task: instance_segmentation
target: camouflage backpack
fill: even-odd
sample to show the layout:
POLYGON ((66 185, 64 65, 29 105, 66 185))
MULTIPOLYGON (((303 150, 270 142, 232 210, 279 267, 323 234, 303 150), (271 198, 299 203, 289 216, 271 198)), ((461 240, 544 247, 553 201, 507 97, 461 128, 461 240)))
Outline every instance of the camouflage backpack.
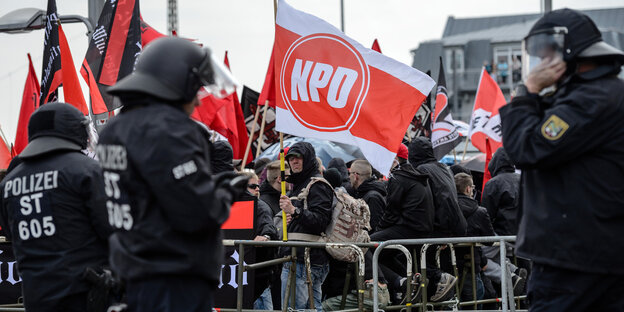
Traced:
MULTIPOLYGON (((331 220, 329 225, 326 229, 320 236, 316 235, 301 233, 288 233, 288 239, 316 242, 337 243, 358 243, 371 242, 368 233, 370 229, 370 211, 368 206, 364 200, 360 199, 356 199, 351 196, 342 188, 336 188, 334 194, 332 204, 333 211, 331 220)), ((326 248, 326 250, 334 259, 349 262, 357 262, 357 254, 349 248, 326 248)), ((308 209, 306 200, 310 189, 313 184, 319 182, 324 183, 331 187, 328 181, 320 177, 313 177, 310 183, 292 200, 300 200, 304 202, 304 209, 308 209)), ((366 254, 366 248, 361 250, 366 254)))

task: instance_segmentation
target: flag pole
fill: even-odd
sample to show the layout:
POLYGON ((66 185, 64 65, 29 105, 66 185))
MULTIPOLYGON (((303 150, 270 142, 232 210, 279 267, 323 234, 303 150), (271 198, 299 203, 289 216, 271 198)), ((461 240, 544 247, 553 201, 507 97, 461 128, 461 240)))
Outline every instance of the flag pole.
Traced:
MULTIPOLYGON (((285 170, 285 158, 283 142, 283 134, 284 133, 280 132, 280 160, 281 182, 281 195, 286 195, 286 191, 285 170)), ((282 225, 283 241, 288 241, 287 234, 287 229, 286 214, 283 209, 282 212, 282 225)))
POLYGON ((466 156, 467 149, 469 138, 470 137, 466 137, 466 141, 465 146, 464 148, 462 158, 462 162, 465 158, 465 154, 466 156))
POLYGON ((257 122, 260 112, 260 108, 261 107, 257 106, 256 111, 253 122, 252 121, 252 126, 247 144, 241 165, 241 172, 242 170, 246 164, 246 163, 253 139, 253 135, 254 135, 257 122))
POLYGON ((257 159, 259 156, 261 152, 261 148, 263 140, 265 127, 266 123, 266 116, 269 104, 269 100, 266 100, 264 107, 263 115, 261 123, 260 133, 258 138, 257 147, 255 158, 257 159))
MULTIPOLYGON (((285 167, 285 158, 283 142, 283 133, 279 131, 280 149, 280 160, 281 182, 281 195, 286 195, 285 167)), ((282 225, 283 241, 288 241, 286 216, 286 214, 282 209, 282 225)), ((269 103, 268 99, 265 104, 265 110, 263 119, 262 130, 264 127, 264 123, 266 114, 266 110, 269 103)), ((274 18, 276 21, 277 7, 277 0, 274 0, 274 18)), ((263 131, 261 131, 261 135, 263 135, 263 131)), ((258 151, 260 148, 259 144, 258 151)))

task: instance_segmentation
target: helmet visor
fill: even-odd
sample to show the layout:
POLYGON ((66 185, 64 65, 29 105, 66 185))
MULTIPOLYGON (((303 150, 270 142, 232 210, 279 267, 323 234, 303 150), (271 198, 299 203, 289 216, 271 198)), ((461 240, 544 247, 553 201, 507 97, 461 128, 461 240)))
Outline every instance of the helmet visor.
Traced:
POLYGON ((225 67, 224 63, 217 60, 214 55, 209 49, 205 48, 204 49, 207 55, 205 59, 195 71, 204 86, 204 90, 213 95, 219 98, 223 98, 233 93, 240 84, 238 82, 231 73, 230 70, 225 67))
POLYGON ((522 61, 522 77, 525 82, 530 71, 540 64, 545 60, 549 60, 555 58, 563 59, 563 52, 565 44, 565 37, 567 33, 567 28, 563 27, 554 27, 554 28, 534 33, 526 37, 522 42, 522 61))

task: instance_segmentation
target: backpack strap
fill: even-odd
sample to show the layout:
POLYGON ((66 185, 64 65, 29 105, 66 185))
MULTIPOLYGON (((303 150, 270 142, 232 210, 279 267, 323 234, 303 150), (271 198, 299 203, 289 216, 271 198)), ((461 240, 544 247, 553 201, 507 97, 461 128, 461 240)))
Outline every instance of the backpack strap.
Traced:
POLYGON ((325 179, 321 177, 312 177, 311 180, 305 188, 295 197, 291 198, 291 199, 295 200, 299 200, 304 202, 304 209, 308 209, 307 201, 307 197, 309 193, 311 186, 315 183, 320 182, 324 183, 329 186, 333 193, 333 188, 329 182, 325 179))
POLYGON ((321 241, 322 237, 318 235, 309 234, 305 233, 300 233, 292 232, 294 233, 289 232, 288 235, 288 239, 290 240, 301 241, 316 242, 321 241))

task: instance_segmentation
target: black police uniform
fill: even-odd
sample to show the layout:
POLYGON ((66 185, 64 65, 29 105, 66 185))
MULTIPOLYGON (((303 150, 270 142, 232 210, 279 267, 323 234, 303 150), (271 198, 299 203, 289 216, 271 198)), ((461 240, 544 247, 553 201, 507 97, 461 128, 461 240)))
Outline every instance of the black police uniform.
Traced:
MULTIPOLYGON (((616 77, 624 63, 624 53, 604 43, 597 27, 588 17, 574 10, 562 9, 545 14, 533 27, 525 43, 539 43, 538 37, 563 25, 567 30, 564 41, 563 58, 567 67, 566 75, 559 82, 558 90, 551 97, 542 97, 532 94, 519 94, 507 105, 500 109, 504 147, 512 161, 522 170, 521 187, 522 214, 517 236, 517 254, 531 259, 534 263, 528 286, 528 294, 532 311, 624 311, 624 285, 621 281, 624 276, 622 261, 624 254, 624 141, 624 128, 620 127, 624 116, 624 81, 616 77), (576 66, 579 60, 586 60, 581 68, 576 66)), ((547 41, 547 47, 536 45, 534 51, 549 48, 552 41, 547 41)))
MULTIPOLYGON (((108 253, 107 246, 107 237, 111 232, 104 204, 105 196, 101 168, 97 162, 78 151, 81 147, 71 148, 63 148, 49 146, 50 150, 27 155, 28 146, 21 155, 21 162, 6 177, 0 185, 2 193, 2 209, 0 209, 0 219, 2 227, 10 230, 5 233, 12 242, 22 282, 25 307, 27 311, 85 311, 87 307, 87 294, 91 285, 81 277, 87 267, 97 269, 107 264, 108 253)), ((66 104, 50 103, 39 109, 50 113, 61 104, 74 110, 78 118, 84 118, 79 111, 66 104)), ((29 132, 33 133, 33 128, 29 126, 29 132)), ((62 122, 57 119, 51 124, 62 122)), ((35 117, 36 111, 31 120, 31 125, 35 117)), ((83 147, 87 145, 85 136, 83 147)))
POLYGON ((218 283, 223 255, 220 226, 228 218, 230 195, 215 186, 215 181, 211 176, 209 158, 210 149, 198 128, 181 108, 159 102, 154 99, 142 106, 137 103, 123 103, 129 107, 140 106, 123 112, 108 123, 101 133, 97 151, 107 185, 110 189, 107 203, 111 225, 119 229, 110 239, 111 267, 123 278, 128 281, 128 299, 130 306, 139 302, 145 309, 165 307, 169 304, 187 304, 179 301, 197 294, 195 305, 187 306, 189 311, 193 309, 202 310, 207 307, 202 292, 208 293, 218 283), (159 298, 162 289, 173 288, 176 283, 195 285, 178 289, 181 298, 159 298))

